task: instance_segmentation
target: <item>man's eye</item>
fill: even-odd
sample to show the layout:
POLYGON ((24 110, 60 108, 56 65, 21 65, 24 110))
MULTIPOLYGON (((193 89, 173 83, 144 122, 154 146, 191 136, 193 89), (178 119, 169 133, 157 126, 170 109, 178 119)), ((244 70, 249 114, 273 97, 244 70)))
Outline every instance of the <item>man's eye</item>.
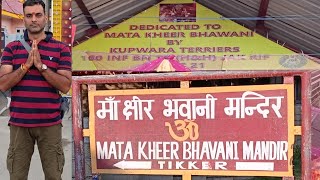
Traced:
POLYGON ((30 15, 26 15, 27 18, 30 18, 32 16, 30 15))
POLYGON ((42 14, 36 14, 37 17, 42 17, 42 14))

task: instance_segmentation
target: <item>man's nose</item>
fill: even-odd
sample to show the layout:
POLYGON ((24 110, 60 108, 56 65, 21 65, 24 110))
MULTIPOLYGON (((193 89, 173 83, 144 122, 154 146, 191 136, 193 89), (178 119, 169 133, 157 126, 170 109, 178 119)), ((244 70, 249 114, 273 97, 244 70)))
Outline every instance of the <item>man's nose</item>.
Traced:
POLYGON ((34 14, 32 17, 32 21, 36 21, 36 16, 34 14))

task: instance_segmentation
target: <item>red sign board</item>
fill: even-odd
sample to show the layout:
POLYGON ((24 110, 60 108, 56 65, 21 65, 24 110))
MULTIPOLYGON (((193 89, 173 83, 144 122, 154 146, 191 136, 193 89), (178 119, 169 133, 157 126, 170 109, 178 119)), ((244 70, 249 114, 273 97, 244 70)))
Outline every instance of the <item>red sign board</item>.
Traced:
POLYGON ((90 140, 93 172, 100 173, 133 173, 129 169, 140 174, 157 174, 159 170, 174 174, 179 174, 187 172, 208 175, 239 175, 247 173, 247 175, 262 174, 270 176, 292 176, 292 168, 290 161, 293 153, 291 146, 293 142, 293 90, 292 85, 267 85, 265 86, 247 86, 179 89, 135 90, 117 91, 97 91, 89 92, 90 120, 90 140))

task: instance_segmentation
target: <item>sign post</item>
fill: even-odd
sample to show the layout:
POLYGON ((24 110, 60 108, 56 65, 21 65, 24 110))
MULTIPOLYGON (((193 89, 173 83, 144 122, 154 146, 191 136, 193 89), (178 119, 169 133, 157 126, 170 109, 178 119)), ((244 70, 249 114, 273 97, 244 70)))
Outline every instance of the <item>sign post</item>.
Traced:
POLYGON ((294 98, 293 93, 293 85, 280 85, 244 86, 178 89, 129 90, 123 91, 89 91, 89 104, 90 112, 89 123, 92 169, 92 173, 127 174, 134 174, 211 175, 232 175, 237 176, 241 175, 266 176, 293 176, 292 164, 294 136, 293 111, 294 98))
MULTIPOLYGON (((302 71, 254 71, 246 72, 238 71, 230 72, 221 72, 156 73, 148 74, 129 74, 97 76, 89 76, 73 77, 72 86, 73 93, 72 100, 75 167, 75 179, 79 180, 92 175, 87 173, 98 174, 110 173, 119 174, 144 174, 167 175, 181 175, 186 180, 191 179, 191 175, 229 175, 233 173, 239 176, 256 175, 247 170, 239 170, 241 163, 246 162, 254 163, 265 162, 273 163, 274 171, 253 170, 257 172, 273 173, 273 176, 279 176, 285 179, 293 179, 292 168, 292 151, 293 137, 301 134, 301 179, 306 180, 311 179, 311 133, 310 82, 310 73, 302 71), (201 148, 203 160, 195 156, 185 161, 196 161, 202 165, 197 169, 177 169, 176 164, 172 162, 172 169, 164 165, 164 169, 160 170, 158 161, 162 161, 159 154, 155 160, 151 159, 151 169, 121 169, 113 165, 122 161, 141 161, 137 158, 136 143, 158 143, 157 153, 161 149, 163 158, 164 143, 178 144, 179 149, 175 151, 178 156, 173 155, 163 161, 181 161, 183 151, 188 152, 183 146, 194 143, 202 147, 210 147, 209 143, 213 144, 226 143, 233 145, 234 158, 232 159, 229 151, 224 151, 229 153, 228 159, 222 157, 223 151, 227 147, 219 149, 218 157, 211 158, 211 149, 207 148, 201 148), (193 99, 206 99, 207 93, 215 98, 215 118, 210 120, 200 113, 193 119, 192 111, 190 116, 183 108, 181 117, 175 118, 173 110, 173 117, 164 116, 163 111, 169 108, 163 104, 166 99, 173 101, 177 99, 187 99, 186 104, 190 101, 192 106, 193 99), (213 88, 204 88, 200 91, 187 85, 192 81, 203 80, 251 78, 253 77, 283 77, 283 84, 263 86, 233 86, 213 88), (106 93, 96 89, 96 84, 112 83, 163 82, 181 81, 181 89, 131 90, 116 91, 110 90, 106 93), (288 150, 282 149, 282 160, 266 160, 258 159, 260 151, 256 150, 256 145, 284 141, 284 148, 288 143, 288 150), (135 95, 141 100, 157 100, 151 104, 150 114, 154 119, 150 121, 148 114, 143 114, 143 120, 135 120, 134 109, 127 108, 124 112, 125 101, 132 102, 135 95), (292 107, 294 103, 292 90, 294 76, 300 76, 302 82, 301 97, 301 126, 293 126, 294 113, 292 107), (189 135, 185 141, 175 140, 169 131, 169 126, 165 126, 166 122, 170 123, 172 130, 176 135, 181 137, 185 134, 184 130, 189 128, 174 123, 183 121, 189 116, 198 126, 198 139, 192 141, 189 135), (233 115, 228 115, 228 107, 232 107, 229 102, 232 98, 255 97, 254 95, 244 96, 246 91, 259 94, 258 99, 246 101, 244 117, 234 111, 233 115), (88 89, 90 93, 90 129, 84 128, 83 122, 81 86, 89 85, 88 89), (110 120, 110 111, 107 113, 109 107, 107 102, 104 110, 102 104, 107 98, 115 98, 114 101, 119 101, 118 120, 110 120), (212 169, 215 161, 227 162, 227 170, 215 169, 201 170, 204 161, 209 161, 212 169), (85 137, 89 137, 92 147, 90 152, 85 151, 85 137), (98 110, 103 110, 98 112, 106 113, 106 117, 100 119, 95 117, 98 110), (243 147, 250 148, 251 140, 253 149, 249 154, 244 154, 243 147), (233 125, 240 127, 234 131, 235 136, 230 136, 230 129, 233 125), (90 170, 84 163, 89 156, 92 160, 90 170), (249 131, 254 133, 246 133, 247 123, 255 124, 249 131), (121 146, 122 140, 127 145, 130 140, 132 149, 121 146), (279 96, 281 107, 277 112, 277 98, 270 98, 279 96), (98 126, 96 122, 100 123, 105 122, 107 129, 98 126), (100 144, 100 160, 97 152, 98 140, 100 144), (131 135, 125 136, 117 133, 126 131, 131 135), (270 100, 266 109, 262 105, 266 103, 266 99, 270 100), (238 169, 230 164, 239 162, 238 169), (112 165, 104 164, 109 161, 113 161, 112 165), (126 123, 131 123, 135 126, 129 127, 126 123), (136 134, 133 130, 137 130, 141 134, 136 134), (285 127, 284 129, 278 129, 277 126, 285 127), (119 142, 122 149, 118 151, 119 142), (114 145, 110 150, 111 141, 114 145), (269 110, 269 115, 263 110, 269 110), (153 126, 159 123, 159 128, 153 126), (140 128, 135 127, 139 122, 140 128), (161 114, 162 110, 162 117, 154 114, 161 114), (263 118, 265 113, 268 119, 263 118), (115 126, 119 121, 121 125, 115 126), (216 133, 223 134, 218 137, 216 133), (250 110, 254 113, 250 116, 250 110), (161 112, 153 112, 157 109, 161 112), (202 123, 208 123, 214 127, 202 123), (268 130, 273 131, 272 135, 268 130), (239 159, 235 158, 236 153, 239 159), (207 131, 203 131, 204 126, 207 131), (279 113, 282 117, 278 118, 279 113), (155 122, 160 120, 162 123, 155 122), (209 149, 210 153, 205 152, 209 149), (287 124, 286 128, 283 122, 287 124), (124 157, 126 151, 126 160, 124 157)), ((141 152, 149 157, 149 148, 146 144, 141 152)), ((142 161, 149 161, 140 153, 142 161)), ((205 105, 197 102, 197 108, 205 105)), ((264 168, 273 166, 267 163, 264 168)), ((143 108, 143 112, 150 111, 143 108)), ((266 175, 258 173, 261 177, 266 175)), ((194 133, 197 128, 192 128, 194 133)), ((150 153, 156 154, 152 150, 150 153)), ((234 106, 237 106, 235 100, 234 106)))

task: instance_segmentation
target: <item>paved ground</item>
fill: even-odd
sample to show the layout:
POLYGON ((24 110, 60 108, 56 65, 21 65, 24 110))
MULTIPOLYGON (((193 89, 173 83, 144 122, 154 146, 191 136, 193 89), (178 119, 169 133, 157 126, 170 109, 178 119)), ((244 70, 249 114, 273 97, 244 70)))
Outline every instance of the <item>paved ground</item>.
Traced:
MULTIPOLYGON (((69 112, 70 113, 66 114, 64 119, 63 120, 63 141, 65 157, 65 163, 64 170, 62 178, 64 180, 71 180, 72 178, 72 142, 71 138, 72 130, 72 124, 71 113, 69 112)), ((9 129, 7 125, 8 119, 10 117, 4 116, 0 116, 0 139, 1 137, 0 144, 0 179, 3 180, 8 180, 9 176, 8 172, 6 168, 6 159, 7 151, 9 143, 9 129)), ((35 149, 34 154, 32 158, 30 170, 28 179, 31 180, 39 180, 44 179, 44 175, 42 169, 40 158, 37 148, 35 145, 35 149)))

